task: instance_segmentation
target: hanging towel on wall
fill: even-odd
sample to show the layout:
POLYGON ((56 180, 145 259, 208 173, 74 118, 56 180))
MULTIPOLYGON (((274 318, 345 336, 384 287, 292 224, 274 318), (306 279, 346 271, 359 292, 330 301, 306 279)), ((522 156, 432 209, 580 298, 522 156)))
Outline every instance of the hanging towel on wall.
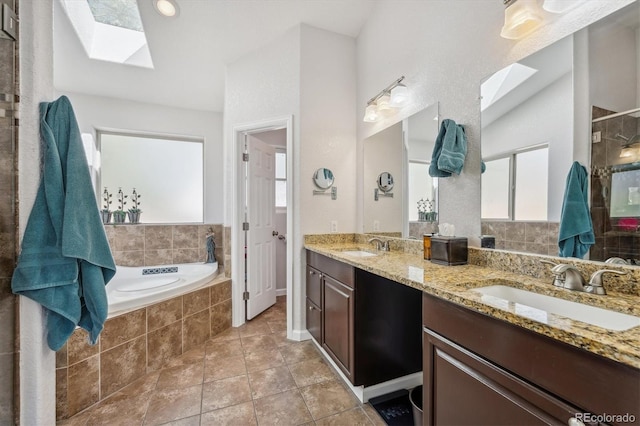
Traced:
POLYGON ((467 141, 463 126, 456 124, 454 120, 444 119, 441 125, 439 133, 435 142, 431 163, 429 169, 430 176, 435 177, 448 177, 452 174, 460 174, 463 167, 467 149, 467 141))
POLYGON ((588 175, 585 167, 574 161, 567 178, 560 221, 559 236, 559 256, 564 257, 573 257, 582 258, 595 242, 595 238, 588 203, 588 175))
POLYGON ((53 102, 40 104, 40 127, 43 155, 43 170, 39 188, 27 224, 22 244, 22 249, 12 280, 13 292, 30 298, 43 305, 47 313, 47 343, 52 350, 60 349, 78 325, 87 330, 92 344, 96 342, 106 320, 108 308, 105 285, 115 275, 115 265, 99 214, 80 133, 72 107, 68 98, 64 96, 53 102))

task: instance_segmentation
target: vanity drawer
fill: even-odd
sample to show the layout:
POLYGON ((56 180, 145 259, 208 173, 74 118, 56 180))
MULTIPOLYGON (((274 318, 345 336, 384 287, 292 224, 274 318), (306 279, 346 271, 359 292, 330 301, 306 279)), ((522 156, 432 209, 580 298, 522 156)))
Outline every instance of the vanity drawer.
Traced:
POLYGON ((311 251, 307 251, 307 265, 339 281, 350 288, 354 289, 355 277, 355 268, 347 264, 335 260, 311 251))

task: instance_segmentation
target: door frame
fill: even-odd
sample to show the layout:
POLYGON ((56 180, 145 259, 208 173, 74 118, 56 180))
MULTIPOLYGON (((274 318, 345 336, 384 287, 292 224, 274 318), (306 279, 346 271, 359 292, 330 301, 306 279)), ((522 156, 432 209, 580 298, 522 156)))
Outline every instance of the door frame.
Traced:
MULTIPOLYGON (((232 215, 231 250, 232 266, 231 270, 232 284, 232 326, 237 327, 245 323, 246 313, 246 307, 243 299, 244 285, 244 233, 242 226, 244 215, 245 188, 242 183, 244 178, 243 174, 244 168, 242 157, 245 134, 259 133, 271 130, 286 129, 287 162, 286 166, 287 176, 287 221, 286 230, 288 236, 293 236, 293 156, 293 115, 279 117, 242 124, 232 126, 233 149, 232 156, 232 202, 233 210, 232 215)), ((287 244, 286 251, 287 335, 291 335, 293 328, 293 244, 287 244)))

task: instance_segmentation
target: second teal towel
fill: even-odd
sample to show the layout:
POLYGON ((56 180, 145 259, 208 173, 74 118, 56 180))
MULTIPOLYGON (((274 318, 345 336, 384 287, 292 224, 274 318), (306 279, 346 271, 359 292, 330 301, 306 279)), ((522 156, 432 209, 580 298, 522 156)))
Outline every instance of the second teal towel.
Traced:
POLYGON ((591 246, 595 243, 595 239, 591 217, 588 202, 588 175, 585 167, 576 162, 574 162, 567 177, 566 185, 561 215, 559 231, 559 256, 564 257, 571 257, 582 258, 588 251, 591 246))

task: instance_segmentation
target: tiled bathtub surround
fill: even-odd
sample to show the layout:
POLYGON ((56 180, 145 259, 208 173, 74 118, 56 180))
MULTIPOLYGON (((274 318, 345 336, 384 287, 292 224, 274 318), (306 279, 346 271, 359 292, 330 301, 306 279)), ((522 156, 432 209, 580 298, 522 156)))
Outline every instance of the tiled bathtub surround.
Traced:
MULTIPOLYGON (((17 137, 18 133, 17 120, 13 116, 12 110, 18 107, 13 101, 13 94, 19 91, 17 66, 18 62, 18 53, 17 44, 11 40, 0 37, 0 110, 6 110, 7 114, 0 114, 0 310, 0 424, 14 424, 14 414, 18 413, 17 406, 18 400, 16 396, 14 409, 14 393, 17 395, 17 388, 14 384, 17 380, 18 351, 16 345, 16 297, 12 294, 10 282, 16 260, 17 233, 16 180, 17 137)), ((16 11, 17 0, 0 0, 0 5, 5 4, 16 11)))
POLYGON ((495 235, 496 243, 495 249, 499 249, 545 255, 557 256, 558 252, 558 242, 559 222, 494 221, 481 221, 481 231, 483 235, 495 235))
POLYGON ((89 346, 85 330, 77 329, 65 346, 56 355, 56 382, 57 420, 65 419, 102 400, 148 373, 160 369, 170 360, 203 344, 212 337, 231 327, 231 280, 218 276, 210 286, 148 307, 108 319, 97 346, 89 346))
MULTIPOLYGON (((214 229, 215 236, 214 241, 216 245, 215 253, 220 269, 227 265, 230 258, 230 229, 219 224, 161 225, 142 225, 105 225, 106 232, 113 255, 117 265, 126 266, 140 266, 163 265, 177 263, 205 262, 206 258, 206 235, 210 227, 214 229)), ((230 272, 230 267, 226 267, 225 271, 230 272)))

